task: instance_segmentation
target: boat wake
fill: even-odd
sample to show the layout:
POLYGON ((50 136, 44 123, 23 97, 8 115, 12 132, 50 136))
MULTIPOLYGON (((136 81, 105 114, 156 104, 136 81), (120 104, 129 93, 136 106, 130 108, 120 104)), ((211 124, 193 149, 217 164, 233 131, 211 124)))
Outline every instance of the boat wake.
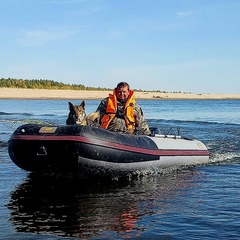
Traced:
POLYGON ((215 164, 219 163, 223 164, 227 164, 232 163, 230 164, 236 163, 240 163, 240 153, 224 152, 226 153, 215 153, 210 155, 209 163, 211 164, 215 164))

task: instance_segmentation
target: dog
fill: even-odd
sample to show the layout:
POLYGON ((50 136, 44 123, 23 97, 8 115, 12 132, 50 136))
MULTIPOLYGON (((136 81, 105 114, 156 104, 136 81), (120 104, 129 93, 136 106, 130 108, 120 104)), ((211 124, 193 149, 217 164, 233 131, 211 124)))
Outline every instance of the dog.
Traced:
POLYGON ((70 102, 68 102, 69 110, 68 119, 67 117, 66 124, 69 125, 76 125, 74 124, 83 125, 87 125, 87 116, 85 110, 85 102, 84 100, 79 104, 81 105, 75 105, 70 102))
POLYGON ((95 111, 97 112, 90 113, 87 117, 86 119, 88 127, 89 126, 100 127, 99 121, 100 117, 100 116, 99 112, 95 111))

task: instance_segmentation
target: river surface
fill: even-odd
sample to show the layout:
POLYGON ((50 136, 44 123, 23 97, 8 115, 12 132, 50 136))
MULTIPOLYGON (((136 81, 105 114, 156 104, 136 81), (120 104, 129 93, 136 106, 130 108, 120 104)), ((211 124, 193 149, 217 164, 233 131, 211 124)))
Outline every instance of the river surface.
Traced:
MULTIPOLYGON (((180 128, 180 135, 201 140, 208 148, 211 154, 209 163, 204 165, 185 168, 171 169, 144 176, 125 179, 92 179, 86 180, 67 178, 34 175, 19 168, 10 160, 8 153, 8 140, 15 129, 19 126, 26 123, 40 123, 65 124, 68 112, 68 104, 66 100, 0 100, 0 239, 9 239, 13 240, 28 239, 133 239, 240 239, 240 189, 239 185, 240 175, 240 100, 139 100, 149 125, 159 127, 162 133, 173 132, 180 128)), ((86 100, 86 112, 90 113, 96 109, 99 101, 93 100, 86 100)), ((72 100, 77 105, 82 100, 72 100)))

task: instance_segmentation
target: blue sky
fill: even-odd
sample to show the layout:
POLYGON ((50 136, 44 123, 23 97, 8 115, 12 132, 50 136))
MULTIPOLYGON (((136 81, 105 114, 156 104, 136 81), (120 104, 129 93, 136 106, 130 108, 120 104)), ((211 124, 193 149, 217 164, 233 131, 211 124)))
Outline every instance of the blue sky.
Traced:
POLYGON ((234 0, 33 0, 0 0, 1 7, 0 24, 0 78, 46 79, 73 84, 82 84, 86 86, 114 88, 119 81, 127 81, 133 89, 158 90, 171 92, 216 93, 240 94, 240 0, 234 0))

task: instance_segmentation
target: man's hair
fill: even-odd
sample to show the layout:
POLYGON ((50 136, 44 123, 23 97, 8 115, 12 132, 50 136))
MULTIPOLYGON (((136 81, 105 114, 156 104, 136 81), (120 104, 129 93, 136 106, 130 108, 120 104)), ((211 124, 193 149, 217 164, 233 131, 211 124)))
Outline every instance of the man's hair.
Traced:
POLYGON ((130 87, 128 83, 126 82, 120 82, 119 84, 118 82, 117 89, 124 87, 128 87, 128 91, 130 88, 130 87))

